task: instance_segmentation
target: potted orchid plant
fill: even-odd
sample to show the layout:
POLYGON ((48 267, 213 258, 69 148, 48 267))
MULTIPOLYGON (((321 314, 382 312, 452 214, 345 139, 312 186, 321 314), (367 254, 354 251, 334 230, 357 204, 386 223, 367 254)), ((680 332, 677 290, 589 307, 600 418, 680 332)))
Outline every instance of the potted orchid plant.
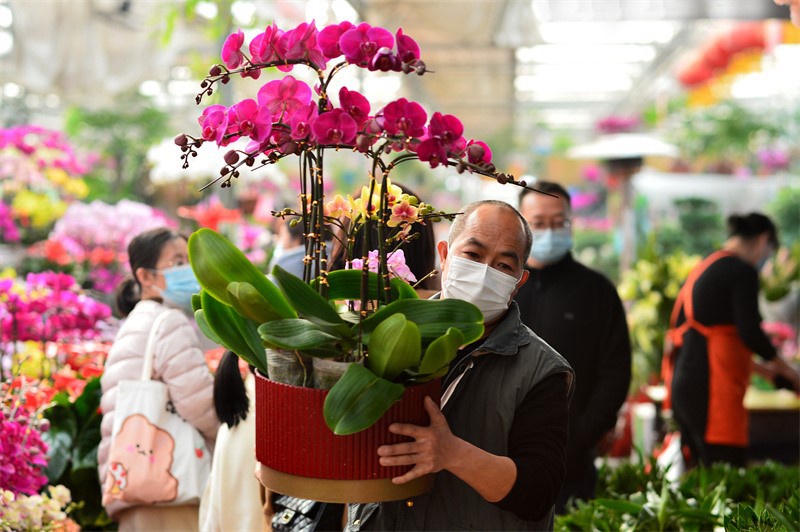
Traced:
MULTIPOLYGON (((332 437, 329 444, 335 446, 369 430, 381 430, 384 443, 391 438, 383 421, 410 396, 418 405, 406 422, 427 423, 419 393, 438 395, 437 377, 444 375, 458 348, 483 336, 483 316, 477 307, 459 300, 420 300, 412 286, 403 280, 398 246, 414 238, 413 226, 451 217, 394 186, 388 174, 399 164, 412 160, 491 177, 502 183, 525 184, 495 169, 488 145, 463 137, 463 125, 456 117, 435 112, 430 116, 419 103, 400 98, 376 110, 362 94, 343 86, 336 95, 328 92, 332 80, 344 67, 423 74, 428 71, 416 42, 400 29, 394 34, 383 28, 345 22, 318 30, 312 21, 285 32, 273 25, 252 39, 246 52, 241 30, 229 36, 222 49, 223 64, 214 65, 203 82, 197 103, 235 75, 257 79, 266 68, 288 72, 301 65, 315 73, 318 84, 313 88, 290 74, 262 85, 256 99, 245 99, 231 106, 209 105, 199 118, 201 135, 180 134, 176 139, 186 168, 200 145, 211 141, 223 147, 245 137, 251 142, 243 149, 228 149, 217 181, 227 188, 244 167, 257 168, 291 156, 299 158, 300 182, 299 206, 272 213, 302 227, 306 239, 303 280, 275 267, 272 283, 230 242, 210 229, 199 229, 189 240, 189 258, 202 290, 193 300, 196 321, 207 336, 230 349, 260 371, 257 387, 269 400, 262 405, 257 398, 257 421, 264 411, 274 412, 279 400, 268 383, 276 377, 268 361, 277 351, 292 360, 306 373, 289 394, 315 383, 308 375, 318 361, 335 359, 346 363, 346 369, 329 390, 316 390, 327 436, 308 425, 300 428, 305 440, 332 437), (325 154, 331 150, 348 150, 368 158, 371 168, 360 194, 325 197, 325 154), (345 250, 345 270, 329 270, 327 242, 333 240, 345 250), (378 249, 368 249, 368 235, 377 235, 378 249)), ((281 425, 270 446, 257 442, 258 459, 264 463, 266 452, 289 463, 296 446, 279 445, 286 437, 286 420, 280 412, 264 425, 281 425)), ((303 463, 309 453, 304 442, 296 461, 303 463)), ((392 468, 382 468, 381 476, 397 474, 392 468)), ((375 451, 369 453, 367 460, 378 464, 375 451)), ((297 395, 286 408, 296 408, 297 395)))

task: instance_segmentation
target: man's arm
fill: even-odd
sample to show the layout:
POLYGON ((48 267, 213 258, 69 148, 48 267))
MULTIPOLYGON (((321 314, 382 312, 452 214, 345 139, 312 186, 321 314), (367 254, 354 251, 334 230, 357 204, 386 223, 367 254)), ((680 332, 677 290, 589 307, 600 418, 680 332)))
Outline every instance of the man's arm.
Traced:
POLYGON ((631 363, 632 359, 629 333, 624 308, 613 288, 605 297, 607 304, 606 319, 594 350, 596 356, 595 371, 591 384, 592 388, 584 411, 572 413, 577 417, 571 421, 575 433, 570 435, 574 440, 584 442, 587 447, 592 447, 598 442, 604 433, 615 426, 619 409, 627 396, 631 378, 631 363))
POLYGON ((415 465, 409 472, 392 480, 396 484, 402 484, 429 473, 433 473, 446 469, 468 484, 488 501, 495 502, 501 500, 509 493, 517 477, 516 466, 510 458, 489 453, 453 435, 442 412, 430 398, 425 397, 425 407, 431 419, 430 425, 426 427, 409 424, 392 424, 389 428, 390 432, 415 438, 414 442, 380 446, 378 450, 381 466, 415 465))
POLYGON ((378 449, 381 465, 414 465, 411 471, 392 480, 396 483, 403 483, 425 474, 446 469, 477 491, 484 499, 527 520, 539 519, 549 511, 558 495, 565 472, 564 459, 568 428, 568 386, 563 374, 556 374, 546 379, 529 392, 516 412, 509 437, 509 456, 498 456, 483 450, 453 435, 443 415, 430 399, 426 399, 426 408, 431 418, 431 425, 427 427, 405 424, 391 425, 390 431, 415 438, 415 442, 383 446, 378 449))

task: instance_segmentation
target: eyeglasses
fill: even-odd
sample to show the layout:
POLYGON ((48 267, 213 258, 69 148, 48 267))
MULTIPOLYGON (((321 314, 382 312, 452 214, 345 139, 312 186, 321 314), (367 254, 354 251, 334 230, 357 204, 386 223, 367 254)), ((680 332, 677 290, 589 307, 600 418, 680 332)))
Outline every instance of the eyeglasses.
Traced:
POLYGON ((537 219, 529 223, 532 230, 542 230, 551 229, 555 230, 560 229, 567 229, 571 227, 571 220, 567 218, 558 218, 547 221, 541 219, 537 219))

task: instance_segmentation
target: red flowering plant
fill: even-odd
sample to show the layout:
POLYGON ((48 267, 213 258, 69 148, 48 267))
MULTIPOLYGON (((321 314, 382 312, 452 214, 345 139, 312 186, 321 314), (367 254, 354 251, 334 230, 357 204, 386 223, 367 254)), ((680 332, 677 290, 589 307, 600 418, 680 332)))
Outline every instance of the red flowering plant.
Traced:
POLYGON ((526 184, 496 170, 489 147, 483 141, 466 139, 460 119, 436 111, 429 115, 421 104, 402 97, 376 110, 365 96, 344 86, 335 95, 328 92, 337 73, 349 67, 374 71, 424 74, 428 71, 416 42, 400 29, 394 34, 383 28, 346 22, 318 29, 312 21, 285 32, 273 24, 246 44, 241 30, 229 35, 222 49, 222 64, 213 65, 202 84, 197 103, 236 76, 258 79, 265 68, 289 72, 299 65, 310 69, 318 79, 314 88, 291 75, 265 83, 255 96, 227 106, 217 104, 206 107, 199 118, 200 135, 179 134, 174 141, 183 150, 184 167, 188 167, 199 146, 210 141, 223 148, 242 138, 250 140, 244 149, 228 149, 217 182, 228 188, 244 167, 256 169, 291 156, 299 158, 300 188, 298 206, 273 213, 303 227, 305 238, 304 279, 300 280, 277 267, 272 272, 277 284, 264 277, 235 246, 208 228, 197 231, 189 240, 189 258, 203 291, 194 300, 197 321, 204 332, 271 377, 263 347, 288 351, 307 372, 301 382, 310 383, 308 368, 324 357, 351 363, 326 397, 325 420, 336 434, 354 433, 370 426, 402 395, 405 387, 443 375, 459 347, 477 339, 483 334, 483 316, 476 306, 460 300, 419 300, 412 286, 396 275, 403 270, 397 249, 401 243, 413 239, 412 225, 452 217, 393 186, 389 174, 397 165, 412 160, 494 178, 501 183, 526 184), (348 150, 366 157, 370 164, 369 178, 357 197, 339 194, 326 201, 326 152, 348 150), (347 269, 329 272, 326 242, 332 238, 344 248, 347 269), (369 249, 367 235, 377 235, 378 250, 369 249))

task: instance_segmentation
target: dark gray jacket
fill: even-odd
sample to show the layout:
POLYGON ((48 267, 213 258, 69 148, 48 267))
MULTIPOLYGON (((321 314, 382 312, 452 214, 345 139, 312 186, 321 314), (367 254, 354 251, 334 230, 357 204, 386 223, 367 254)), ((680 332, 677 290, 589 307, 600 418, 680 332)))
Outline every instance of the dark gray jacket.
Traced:
MULTIPOLYGON (((516 410, 528 393, 542 380, 556 373, 565 373, 570 391, 565 401, 571 396, 573 373, 567 361, 522 323, 516 303, 512 304, 505 317, 471 356, 452 370, 458 373, 464 372, 464 377, 447 401, 443 410, 453 434, 492 454, 508 457, 508 438, 516 410), (491 357, 477 361, 477 357, 491 357)), ((396 501, 380 504, 350 505, 348 519, 348 530, 538 530, 553 529, 553 511, 538 521, 526 521, 486 500, 468 485, 447 471, 437 473, 432 490, 409 501, 396 501)))

